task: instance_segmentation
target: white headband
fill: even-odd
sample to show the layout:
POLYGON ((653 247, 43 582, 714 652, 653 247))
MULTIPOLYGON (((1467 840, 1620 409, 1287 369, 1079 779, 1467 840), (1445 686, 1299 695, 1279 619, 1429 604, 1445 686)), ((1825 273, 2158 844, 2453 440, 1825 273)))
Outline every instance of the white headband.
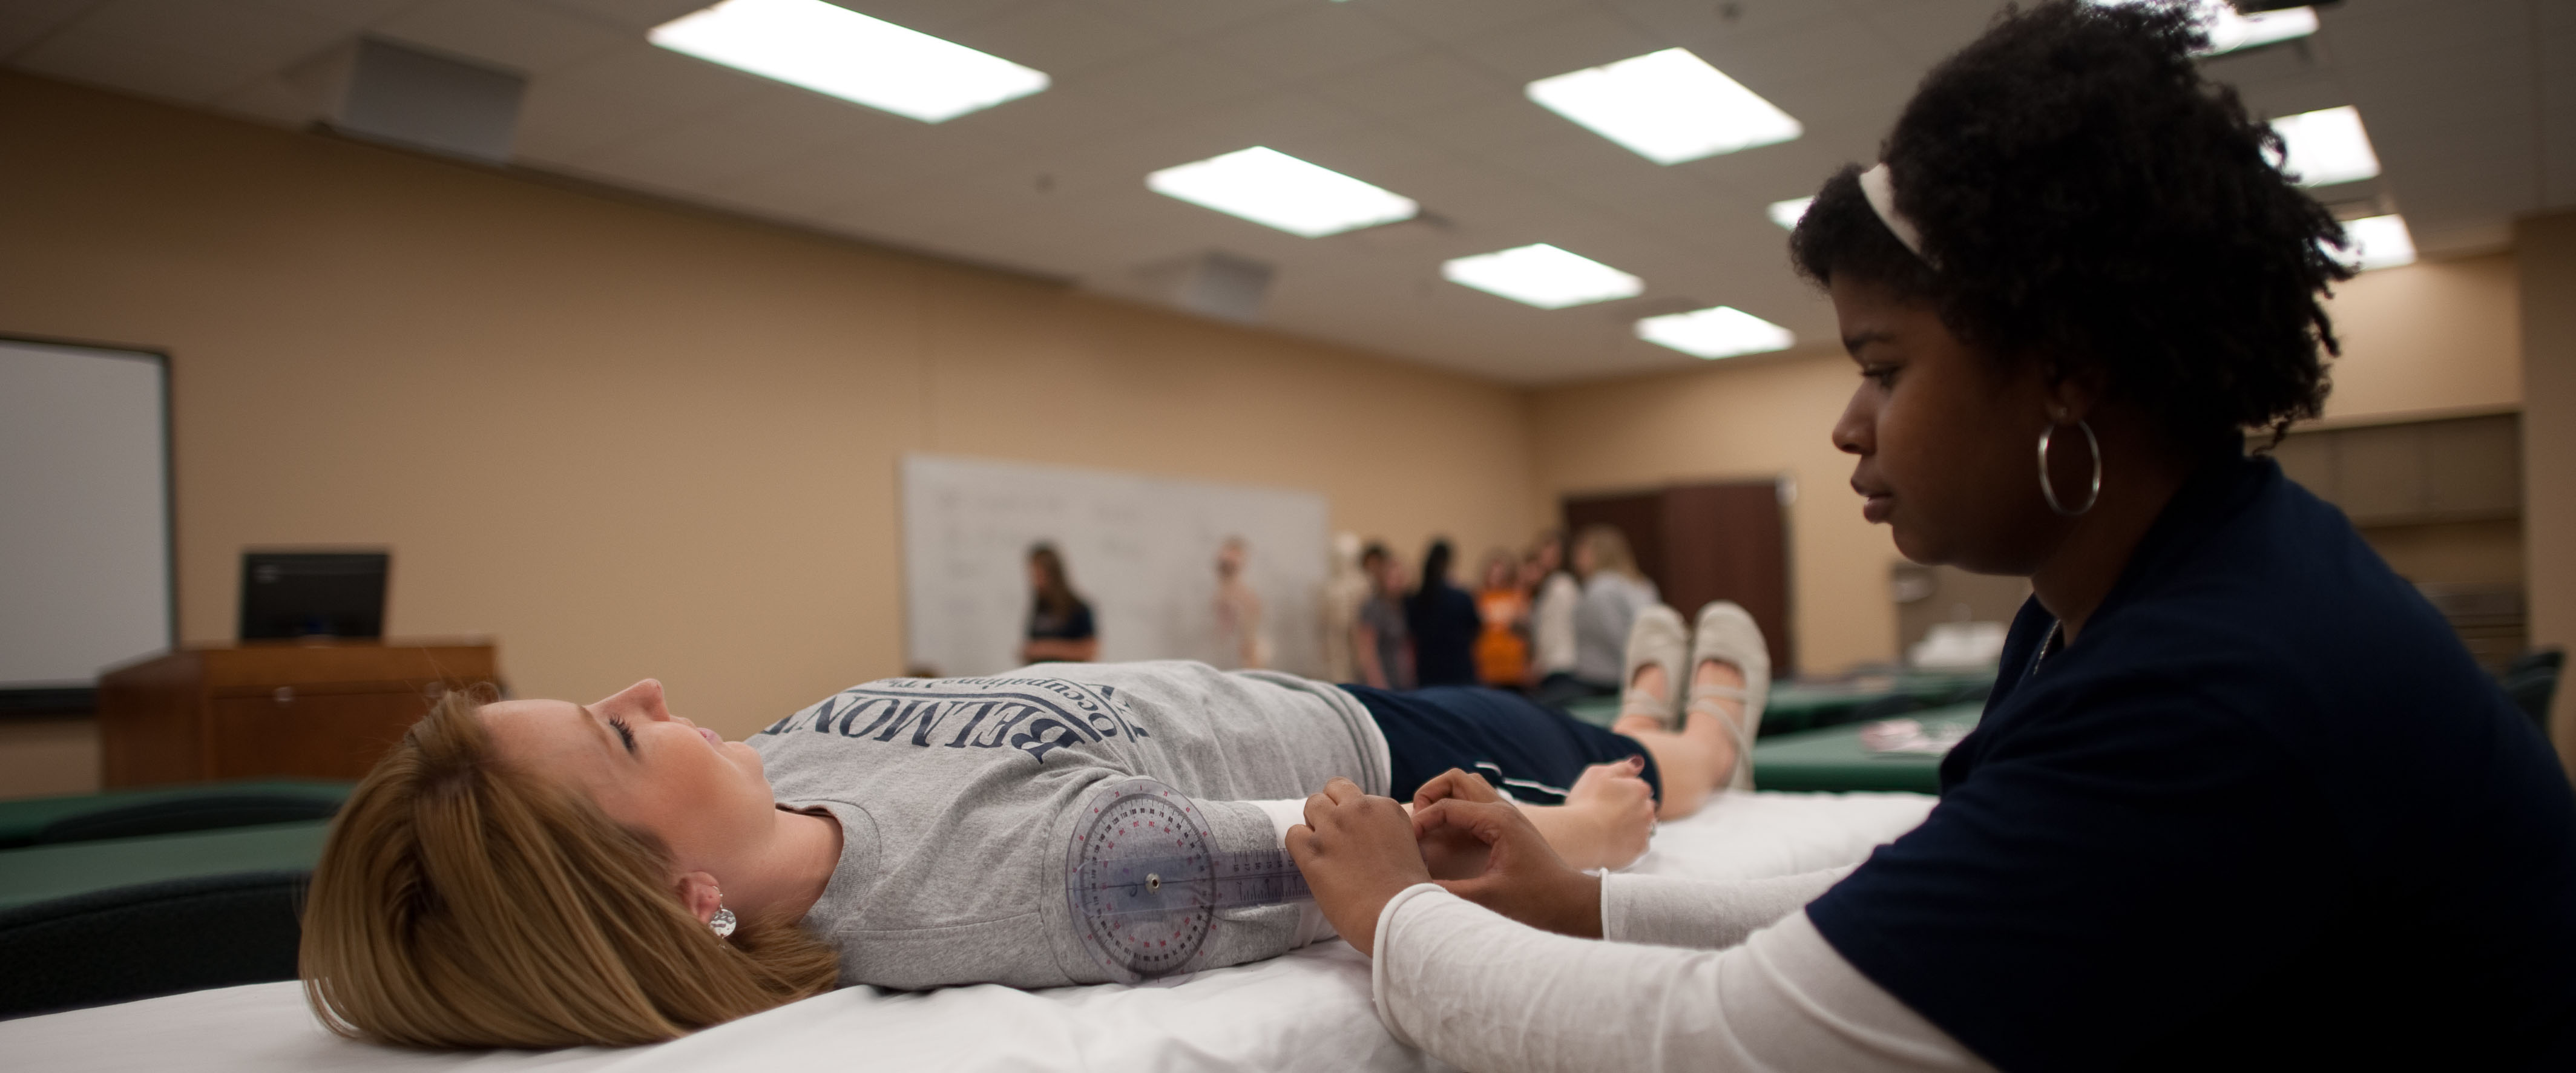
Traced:
POLYGON ((1882 162, 1860 174, 1858 181, 1867 201, 1884 224, 1908 249, 1930 264, 1930 259, 1925 255, 1920 232, 1913 222, 1900 213, 1896 205, 1890 169, 1882 162))

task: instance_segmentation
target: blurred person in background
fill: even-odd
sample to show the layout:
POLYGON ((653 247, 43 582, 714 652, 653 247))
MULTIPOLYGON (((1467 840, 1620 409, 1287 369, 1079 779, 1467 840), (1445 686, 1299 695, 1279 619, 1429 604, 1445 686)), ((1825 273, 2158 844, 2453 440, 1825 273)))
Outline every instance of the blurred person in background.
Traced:
POLYGON ((1564 569, 1564 533, 1555 529, 1543 533, 1523 559, 1522 584, 1531 595, 1529 626, 1531 649, 1528 673, 1534 698, 1547 705, 1556 706, 1591 694, 1572 675, 1576 664, 1575 608, 1580 598, 1580 582, 1564 569))
POLYGON ((1407 626, 1413 639, 1417 685, 1423 686, 1479 684, 1474 645, 1483 625, 1475 599, 1452 584, 1449 576, 1454 554, 1453 545, 1445 538, 1435 538, 1426 550, 1417 587, 1406 601, 1407 626))
POLYGON ((1218 580, 1215 607, 1220 644, 1233 669, 1261 669, 1270 665, 1271 643, 1264 629, 1261 599, 1244 577, 1249 551, 1247 542, 1238 536, 1229 536, 1221 545, 1215 564, 1218 580))
POLYGON ((1657 586, 1638 572, 1628 541, 1620 530, 1608 524, 1592 524, 1576 534, 1572 555, 1574 573, 1582 580, 1582 591, 1574 613, 1576 656, 1573 678, 1587 689, 1586 696, 1610 695, 1621 689, 1627 638, 1638 613, 1659 603, 1657 586))
POLYGON ((1381 689, 1411 689, 1415 684, 1413 651, 1403 607, 1404 571, 1385 545, 1371 541, 1362 552, 1360 562, 1371 586, 1368 600, 1361 605, 1352 633, 1354 653, 1361 683, 1381 689))
POLYGON ((1362 542, 1356 534, 1345 532, 1333 536, 1330 576, 1323 584, 1319 602, 1323 669, 1322 680, 1338 683, 1362 681, 1353 638, 1361 609, 1370 598, 1371 584, 1361 564, 1362 542))
POLYGON ((1042 542, 1031 546, 1028 557, 1029 578, 1034 594, 1019 658, 1025 663, 1060 662, 1090 662, 1097 658, 1098 643, 1092 608, 1073 591, 1062 556, 1052 544, 1042 542))
POLYGON ((1529 669, 1529 645, 1527 634, 1530 596, 1521 584, 1519 563, 1509 550, 1497 548, 1488 554, 1481 576, 1481 585, 1475 597, 1482 625, 1474 650, 1480 678, 1488 686, 1509 689, 1524 687, 1529 669))

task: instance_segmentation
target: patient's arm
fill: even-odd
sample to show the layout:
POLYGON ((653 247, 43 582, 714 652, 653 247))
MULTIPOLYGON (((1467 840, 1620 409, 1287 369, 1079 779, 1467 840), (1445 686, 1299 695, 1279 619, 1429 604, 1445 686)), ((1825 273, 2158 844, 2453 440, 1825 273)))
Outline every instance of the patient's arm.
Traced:
MULTIPOLYGON (((1656 805, 1650 789, 1641 777, 1642 764, 1634 760, 1588 766, 1560 806, 1513 802, 1561 858, 1577 869, 1623 868, 1644 854, 1654 825, 1656 805)), ((1462 831, 1442 827, 1420 841, 1425 862, 1435 879, 1466 879, 1484 872, 1489 847, 1462 831)), ((1407 806, 1407 812, 1452 797, 1472 801, 1506 801, 1483 777, 1453 769, 1425 783, 1407 806)))

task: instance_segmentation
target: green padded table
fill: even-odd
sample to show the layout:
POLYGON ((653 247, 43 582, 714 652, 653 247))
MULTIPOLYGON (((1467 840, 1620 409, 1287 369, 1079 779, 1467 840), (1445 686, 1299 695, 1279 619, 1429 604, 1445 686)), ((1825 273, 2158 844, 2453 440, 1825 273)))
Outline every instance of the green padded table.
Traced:
POLYGON ((0 849, 29 846, 47 826, 57 821, 157 802, 217 796, 248 795, 309 798, 335 806, 345 801, 355 784, 347 781, 276 779, 200 783, 4 801, 0 801, 0 849))
POLYGON ((196 877, 271 870, 310 870, 318 859, 329 821, 308 821, 28 847, 0 851, 0 909, 110 888, 196 877))
MULTIPOLYGON (((1755 786, 1764 791, 1906 791, 1938 793, 1940 756, 1905 753, 1873 753, 1862 745, 1859 732, 1866 723, 1818 728, 1766 737, 1753 748, 1755 786)), ((1903 718, 1919 721, 1928 733, 1947 728, 1973 728, 1981 716, 1981 705, 1968 704, 1907 714, 1903 718)))

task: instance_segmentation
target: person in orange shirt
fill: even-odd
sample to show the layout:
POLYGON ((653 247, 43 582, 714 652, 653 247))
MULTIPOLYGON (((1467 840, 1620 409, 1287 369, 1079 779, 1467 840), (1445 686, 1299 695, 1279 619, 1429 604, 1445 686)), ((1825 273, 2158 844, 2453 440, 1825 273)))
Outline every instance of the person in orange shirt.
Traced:
POLYGON ((1525 684, 1529 663, 1529 643, 1525 632, 1529 611, 1529 595, 1519 586, 1519 571, 1514 555, 1507 550, 1497 549, 1489 553, 1482 572, 1482 582, 1475 599, 1483 625, 1474 647, 1479 677, 1489 687, 1517 689, 1525 684))

